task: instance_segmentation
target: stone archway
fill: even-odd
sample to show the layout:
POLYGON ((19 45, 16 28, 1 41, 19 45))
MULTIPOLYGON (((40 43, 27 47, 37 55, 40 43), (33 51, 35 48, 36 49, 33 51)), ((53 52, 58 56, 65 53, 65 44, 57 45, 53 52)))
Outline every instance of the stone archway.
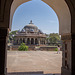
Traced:
MULTIPOLYGON (((67 34, 70 34, 71 33, 71 28, 70 27, 71 27, 71 15, 70 15, 69 8, 68 7, 64 0, 61 0, 61 1, 60 0, 54 1, 54 2, 51 0, 49 1, 48 0, 43 0, 44 2, 47 3, 48 5, 51 6, 56 13, 58 17, 59 20, 59 32, 60 32, 60 34, 63 36, 65 34, 67 35, 67 34), (64 12, 62 13, 62 11, 64 12), (65 16, 65 18, 63 16, 65 16), (60 5, 60 8, 59 5, 60 5), (63 8, 63 9, 60 9, 63 8), (62 25, 62 24, 64 24, 62 25), (63 30, 64 30, 64 31, 63 30)), ((14 0, 11 7, 11 14, 10 14, 11 16, 10 16, 10 25, 11 25, 12 18, 13 14, 16 8, 13 7, 16 5, 17 8, 20 4, 17 6, 16 2, 17 0, 14 0), (12 10, 14 10, 12 11, 12 10), (13 8, 14 8, 14 9, 13 8)), ((31 44, 34 44, 34 39, 33 38, 31 39, 31 44)), ((43 40, 41 40, 41 43, 43 44, 43 40)), ((65 66, 63 66, 64 68, 65 66)), ((65 64, 65 63, 62 63, 65 64)), ((70 66, 69 67, 71 68, 70 66)), ((25 0, 26 1, 26 0, 25 0)), ((22 2, 22 1, 21 1, 22 2)), ((11 26, 10 27, 11 27, 11 26)), ((65 53, 65 52, 64 52, 65 53)), ((64 60, 65 61, 65 60, 64 60)))
POLYGON ((36 46, 38 43, 38 39, 36 37, 35 42, 36 46))
MULTIPOLYGON (((64 0, 54 0, 54 1, 53 0, 41 0, 44 1, 45 3, 52 7, 53 9, 55 11, 58 17, 59 20, 59 32, 62 37, 62 40, 65 41, 65 39, 63 39, 65 35, 65 37, 69 36, 71 34, 71 15, 70 15, 70 12, 69 9, 66 3, 64 0), (63 13, 62 13, 63 12, 63 13)), ((14 0, 11 7, 11 11, 12 13, 10 14, 10 25, 11 25, 12 22, 12 16, 16 8, 21 4, 19 3, 19 5, 16 4, 16 0, 15 1, 14 0), (17 6, 14 8, 15 5, 17 6)), ((65 54, 67 54, 68 55, 67 53, 65 53, 65 51, 63 52, 63 57, 64 57, 64 59, 63 59, 64 63, 63 63, 63 66, 62 69, 64 71, 65 70, 64 67, 67 67, 65 66, 66 58, 65 58, 65 54)), ((68 60, 67 61, 70 61, 71 59, 70 57, 71 57, 71 54, 69 55, 69 57, 67 58, 68 60), (69 60, 68 58, 70 58, 69 60)), ((70 65, 72 64, 70 62, 67 62, 67 64, 69 63, 69 67, 71 69, 71 66, 70 65)), ((66 42, 68 42, 67 45, 70 45, 68 43, 71 43, 71 39, 69 39, 69 42, 67 41, 66 42)), ((43 41, 41 40, 41 42, 40 43, 43 44, 43 41)), ((69 51, 71 51, 71 49, 70 49, 71 47, 69 48, 69 51)), ((64 48, 64 50, 66 49, 64 48)), ((21 1, 22 2, 22 1, 21 1)), ((10 26, 11 27, 11 26, 10 26)), ((65 43, 64 43, 65 44, 65 43)))
POLYGON ((16 40, 17 45, 18 44, 18 40, 16 40))
POLYGON ((30 40, 31 39, 27 38, 27 45, 30 45, 30 40))
POLYGON ((22 38, 20 38, 20 45, 22 42, 22 38))
POLYGON ((34 43, 34 38, 31 38, 31 45, 35 44, 34 43))
POLYGON ((23 37, 23 43, 25 43, 25 39, 23 37))
MULTIPOLYGON (((63 61, 62 68, 62 75, 75 75, 75 60, 74 62, 75 58, 75 49, 74 51, 75 47, 75 28, 74 30, 75 26, 75 21, 74 23, 75 19, 75 1, 73 0, 43 0, 43 1, 53 8, 53 9, 56 13, 58 17, 59 21, 59 31, 61 35, 63 42, 64 40, 63 45, 63 58, 62 63, 63 61), (68 58, 65 58, 65 55, 66 53, 68 58), (65 63, 66 61, 67 59, 67 64, 65 63)), ((6 73, 6 58, 7 60, 6 55, 6 46, 7 42, 6 41, 8 33, 8 29, 11 29, 11 26, 13 15, 17 7, 23 3, 27 2, 28 1, 30 0, 17 0, 19 1, 15 0, 0 0, 0 43, 1 47, 0 54, 0 62, 1 60, 0 65, 0 73, 1 75, 5 75, 6 73), (9 24, 10 21, 10 26, 9 24)))
MULTIPOLYGON (((62 34, 66 34, 71 33, 71 27, 70 29, 71 25, 71 17, 69 9, 65 1, 63 0, 53 0, 55 1, 51 0, 41 0, 47 4, 54 10, 58 17, 59 21, 59 32, 62 36, 62 34), (59 5, 60 5, 60 6, 59 7, 59 5), (63 12, 63 13, 62 14, 62 12, 63 12)), ((17 0, 13 0, 11 7, 10 16, 10 23, 9 27, 11 30, 12 21, 13 15, 17 7, 21 5, 21 4, 26 2, 31 0, 19 0, 17 3, 17 0)))
MULTIPOLYGON (((55 0, 56 1, 50 0, 41 0, 43 1, 50 6, 51 6, 56 13, 58 17, 59 21, 59 32, 62 37, 65 35, 67 36, 68 35, 71 33, 71 17, 69 9, 67 5, 64 0, 60 0, 62 1, 58 0, 57 1, 55 0), (59 5, 60 5, 60 6, 59 7, 59 5), (63 12, 63 13, 62 14, 62 12, 63 12)), ((12 21, 12 17, 16 8, 20 5, 20 2, 18 6, 16 3, 17 0, 14 0, 11 7, 10 20, 10 25, 11 25, 12 21), (16 6, 14 9, 15 4, 16 6)), ((68 61, 71 59, 65 60, 67 59, 64 57, 65 55, 65 51, 63 54, 64 60, 63 59, 64 62, 62 66, 62 71, 63 73, 65 69, 64 68, 64 67, 70 66, 68 67, 71 69, 70 65, 72 65, 70 63, 69 65, 68 64, 69 62, 68 61), (67 63, 65 66, 66 62, 67 60, 67 63)), ((34 44, 34 40, 32 37, 31 42, 31 44, 34 44)), ((43 44, 43 40, 41 40, 41 44, 43 44)), ((68 56, 71 57, 71 56, 72 55, 68 56)), ((26 1, 27 0, 25 0, 25 1, 26 1)), ((21 2, 22 2, 22 1, 21 0, 21 2)), ((62 38, 62 40, 63 40, 63 39, 62 38)), ((69 43, 70 43, 70 42, 69 41, 69 43)), ((65 43, 64 42, 64 44, 65 44, 65 43)), ((65 46, 64 45, 64 47, 65 47, 65 46)), ((65 49, 64 48, 64 50, 65 50, 65 49)), ((69 48, 69 50, 70 50, 70 49, 69 48)), ((66 52, 66 54, 67 54, 67 53, 66 52)), ((67 70, 68 69, 66 69, 66 70, 67 70)), ((11 26, 10 26, 10 27, 11 27, 11 26)))

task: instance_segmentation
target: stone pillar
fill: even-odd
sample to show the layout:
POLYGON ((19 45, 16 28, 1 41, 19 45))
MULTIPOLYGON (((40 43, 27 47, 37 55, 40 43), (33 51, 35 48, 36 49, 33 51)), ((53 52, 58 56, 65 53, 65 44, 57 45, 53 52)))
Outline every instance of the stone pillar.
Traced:
POLYGON ((15 37, 14 46, 16 43, 16 39, 15 37))
POLYGON ((38 40, 39 46, 40 44, 40 37, 38 40))
POLYGON ((45 40, 45 46, 46 44, 46 38, 45 40))
POLYGON ((15 43, 17 46, 18 42, 18 39, 16 37, 16 41, 15 43))
POLYGON ((25 41, 26 37, 25 39, 24 37, 24 43, 25 41))
POLYGON ((27 44, 27 38, 25 38, 25 44, 27 44))
POLYGON ((21 41, 20 45, 22 42, 22 38, 20 38, 20 43, 21 41))
POLYGON ((16 37, 13 43, 14 46, 16 43, 16 37))
POLYGON ((21 38, 19 38, 19 44, 21 44, 21 38))
POLYGON ((18 40, 18 44, 20 45, 20 37, 18 40))
POLYGON ((35 44, 35 37, 34 39, 34 46, 35 44))
POLYGON ((6 51, 7 43, 7 39, 8 29, 2 28, 0 28, 0 75, 6 75, 7 71, 7 67, 6 65, 7 63, 6 64, 7 56, 7 49, 6 51))
POLYGON ((41 43, 43 46, 43 39, 41 37, 41 43))
POLYGON ((42 39, 42 42, 44 46, 44 39, 42 39))
POLYGON ((25 43, 25 39, 23 37, 23 43, 25 43))
POLYGON ((72 39, 71 41, 72 37, 71 39, 71 34, 63 34, 65 35, 61 35, 61 38, 63 42, 62 51, 62 62, 61 75, 71 75, 71 59, 72 61, 71 57, 71 53, 72 49, 71 50, 72 44, 71 46, 72 39))
POLYGON ((23 42, 23 37, 22 39, 22 44, 23 42))
POLYGON ((41 45, 41 38, 39 41, 41 45))
POLYGON ((31 37, 30 39, 30 46, 31 44, 31 37))
POLYGON ((18 44, 17 43, 17 39, 15 37, 15 41, 14 45, 18 44))
POLYGON ((19 37, 18 39, 18 46, 19 44, 19 37))

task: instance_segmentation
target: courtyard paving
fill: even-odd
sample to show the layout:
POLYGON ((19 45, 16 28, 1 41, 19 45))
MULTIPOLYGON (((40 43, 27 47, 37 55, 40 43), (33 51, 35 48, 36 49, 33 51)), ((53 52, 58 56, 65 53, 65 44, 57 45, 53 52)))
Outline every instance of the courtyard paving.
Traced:
POLYGON ((62 52, 59 54, 58 55, 56 51, 8 51, 7 56, 8 60, 7 58, 7 70, 9 74, 7 75, 10 75, 11 72, 12 74, 13 75, 19 74, 18 75, 21 73, 24 73, 20 75, 25 75, 23 74, 28 75, 44 75, 42 74, 48 75, 52 75, 54 73, 58 74, 57 75, 61 73, 62 58, 62 52), (30 73, 32 74, 27 74, 30 73))

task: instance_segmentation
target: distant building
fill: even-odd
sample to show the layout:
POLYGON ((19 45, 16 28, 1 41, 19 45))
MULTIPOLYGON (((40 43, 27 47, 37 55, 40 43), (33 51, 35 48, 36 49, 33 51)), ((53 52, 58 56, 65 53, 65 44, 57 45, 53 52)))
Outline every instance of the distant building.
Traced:
POLYGON ((45 45, 46 43, 46 35, 39 29, 38 28, 38 27, 33 24, 32 21, 32 19, 29 24, 24 27, 21 31, 19 30, 14 37, 15 39, 13 42, 14 45, 20 45, 21 43, 25 43, 27 45, 45 45))

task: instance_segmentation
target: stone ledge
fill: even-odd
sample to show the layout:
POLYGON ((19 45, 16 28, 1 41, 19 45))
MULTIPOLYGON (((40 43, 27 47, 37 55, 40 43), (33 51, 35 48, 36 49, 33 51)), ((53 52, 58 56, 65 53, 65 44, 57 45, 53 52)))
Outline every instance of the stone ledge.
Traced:
POLYGON ((71 40, 71 35, 69 34, 67 35, 61 35, 61 40, 71 40))
POLYGON ((61 35, 61 40, 70 40, 74 39, 75 41, 75 34, 74 33, 72 34, 61 35))

